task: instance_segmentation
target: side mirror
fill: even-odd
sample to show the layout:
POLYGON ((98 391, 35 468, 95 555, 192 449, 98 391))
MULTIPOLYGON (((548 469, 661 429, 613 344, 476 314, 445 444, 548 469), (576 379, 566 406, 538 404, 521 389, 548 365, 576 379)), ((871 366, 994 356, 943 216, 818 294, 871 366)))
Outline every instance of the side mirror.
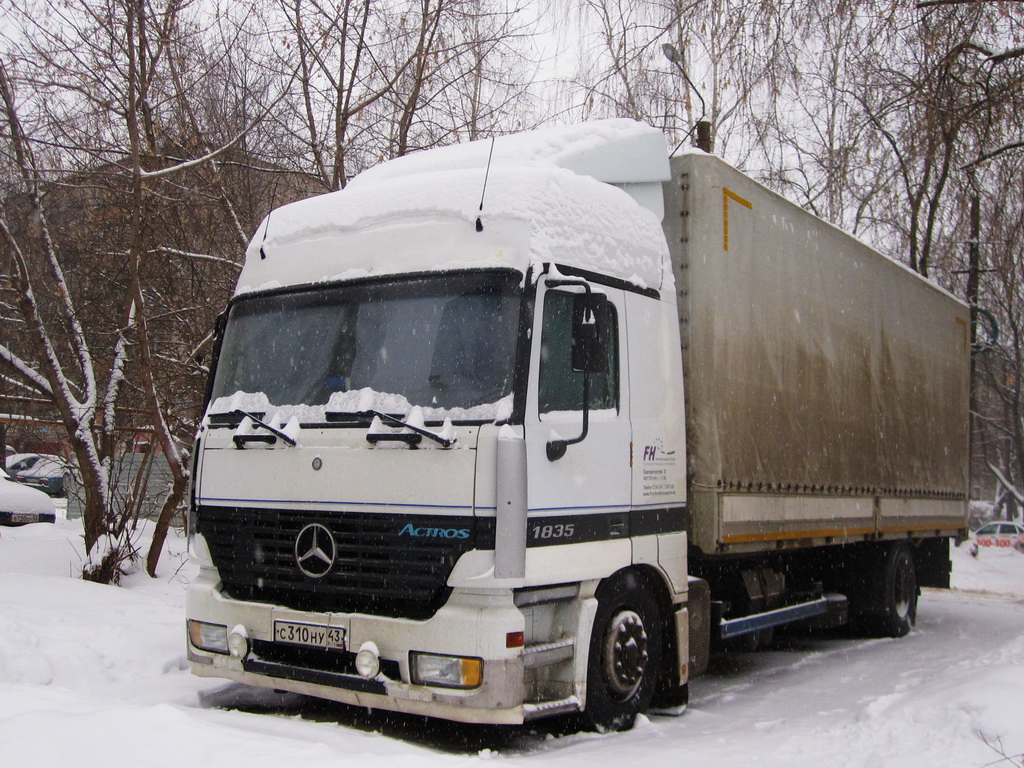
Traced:
POLYGON ((571 365, 573 370, 586 373, 601 373, 607 369, 608 355, 607 330, 608 300, 606 295, 588 292, 575 295, 573 303, 571 365))
POLYGON ((564 456, 569 445, 577 444, 586 439, 589 429, 590 375, 607 371, 609 348, 607 337, 610 308, 607 295, 593 293, 586 280, 568 279, 563 281, 549 281, 548 285, 552 287, 559 285, 581 285, 587 292, 574 295, 573 302, 571 336, 571 367, 574 371, 583 373, 582 391, 582 431, 578 437, 566 440, 552 440, 547 443, 546 454, 549 461, 556 461, 564 456))

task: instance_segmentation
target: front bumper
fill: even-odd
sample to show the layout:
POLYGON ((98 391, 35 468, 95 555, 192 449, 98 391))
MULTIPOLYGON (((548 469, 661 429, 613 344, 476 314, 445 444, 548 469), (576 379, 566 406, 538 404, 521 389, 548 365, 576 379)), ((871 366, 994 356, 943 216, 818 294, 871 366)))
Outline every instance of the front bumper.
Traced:
POLYGON ((250 649, 245 658, 204 651, 189 643, 188 654, 194 675, 223 678, 252 686, 274 688, 370 708, 437 717, 468 723, 517 724, 524 722, 524 671, 523 648, 506 648, 508 634, 524 631, 524 616, 514 605, 511 590, 456 591, 446 605, 428 620, 422 621, 355 614, 309 613, 266 604, 223 599, 218 591, 219 581, 214 570, 203 569, 187 593, 187 618, 234 628, 241 624, 250 641, 250 649), (346 668, 345 662, 327 664, 328 657, 338 659, 338 653, 293 646, 284 647, 272 640, 275 620, 344 628, 349 653, 370 642, 379 650, 382 672, 372 679, 363 678, 346 668), (409 653, 416 652, 483 658, 483 677, 479 687, 464 690, 412 684, 409 653))

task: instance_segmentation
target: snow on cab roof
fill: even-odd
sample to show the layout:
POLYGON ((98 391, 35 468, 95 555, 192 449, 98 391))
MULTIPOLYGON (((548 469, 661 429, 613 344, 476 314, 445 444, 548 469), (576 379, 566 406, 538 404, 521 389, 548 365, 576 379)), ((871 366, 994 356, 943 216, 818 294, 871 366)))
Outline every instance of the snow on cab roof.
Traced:
POLYGON ((643 123, 626 119, 610 119, 562 126, 554 126, 502 137, 482 140, 410 154, 381 164, 362 173, 352 183, 356 186, 409 175, 456 169, 485 168, 490 157, 492 164, 539 164, 558 167, 611 184, 621 184, 666 181, 669 177, 668 155, 665 138, 661 131, 643 123))
POLYGON ((300 201, 273 211, 254 236, 238 286, 238 293, 356 277, 465 268, 504 267, 525 271, 537 262, 565 263, 622 278, 641 286, 659 288, 671 278, 658 210, 643 204, 645 186, 655 188, 660 206, 660 182, 669 175, 664 136, 657 130, 632 121, 614 120, 545 130, 496 139, 489 171, 490 140, 422 152, 382 164, 360 175, 344 190, 300 201), (482 215, 479 209, 486 173, 487 184, 482 215), (478 214, 484 231, 475 230, 478 214))

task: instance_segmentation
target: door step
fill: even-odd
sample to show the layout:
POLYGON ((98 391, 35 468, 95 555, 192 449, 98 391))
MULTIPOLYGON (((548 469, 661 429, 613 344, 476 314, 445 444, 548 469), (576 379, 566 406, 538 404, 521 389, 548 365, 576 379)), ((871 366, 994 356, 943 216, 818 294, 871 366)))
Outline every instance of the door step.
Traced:
POLYGON ((574 695, 563 699, 540 702, 523 704, 523 712, 524 720, 528 720, 576 711, 580 710, 580 700, 574 695))
POLYGON ((553 642, 529 644, 524 649, 524 669, 533 669, 559 663, 573 658, 575 642, 573 638, 569 638, 553 642))

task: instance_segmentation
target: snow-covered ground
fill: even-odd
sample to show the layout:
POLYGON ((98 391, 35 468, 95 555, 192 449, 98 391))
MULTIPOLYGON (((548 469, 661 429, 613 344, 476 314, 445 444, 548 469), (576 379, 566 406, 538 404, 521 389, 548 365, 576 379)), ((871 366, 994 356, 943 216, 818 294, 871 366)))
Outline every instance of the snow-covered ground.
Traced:
POLYGON ((184 556, 184 537, 172 534, 156 580, 133 574, 122 589, 83 582, 75 577, 82 561, 80 521, 59 520, 57 524, 0 529, 0 766, 217 766, 390 767, 472 764, 499 759, 505 765, 588 766, 614 765, 844 767, 1024 766, 1024 555, 1013 551, 984 551, 974 560, 963 547, 954 550, 954 591, 924 591, 915 632, 900 641, 841 638, 793 638, 766 651, 717 658, 709 674, 693 683, 690 709, 682 718, 644 717, 630 734, 560 734, 549 725, 520 730, 469 727, 366 711, 191 677, 184 658, 184 588, 194 572, 184 556))

